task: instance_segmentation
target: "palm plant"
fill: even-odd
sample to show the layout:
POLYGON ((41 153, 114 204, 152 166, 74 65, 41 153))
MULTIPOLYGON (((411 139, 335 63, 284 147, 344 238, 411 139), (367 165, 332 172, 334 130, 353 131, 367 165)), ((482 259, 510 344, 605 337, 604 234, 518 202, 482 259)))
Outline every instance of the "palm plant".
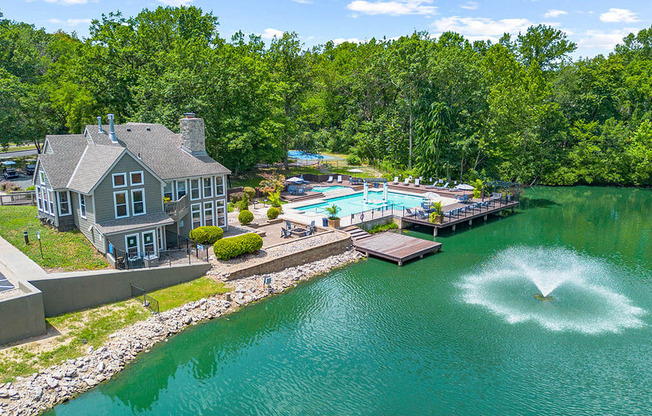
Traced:
POLYGON ((329 216, 328 218, 331 220, 336 220, 340 218, 338 217, 337 216, 338 212, 342 211, 341 210, 341 208, 334 204, 334 205, 325 208, 326 212, 330 215, 329 216))

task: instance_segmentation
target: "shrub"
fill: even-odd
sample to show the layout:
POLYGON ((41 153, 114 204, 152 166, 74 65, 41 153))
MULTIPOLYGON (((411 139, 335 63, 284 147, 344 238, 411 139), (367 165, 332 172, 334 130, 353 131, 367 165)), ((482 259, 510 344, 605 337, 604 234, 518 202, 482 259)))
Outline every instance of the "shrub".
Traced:
POLYGON ((246 195, 249 200, 253 199, 254 198, 256 194, 256 190, 254 188, 250 187, 245 187, 243 190, 244 195, 246 195))
POLYGON ((398 225, 393 222, 389 223, 375 226, 368 231, 369 234, 373 234, 386 231, 393 229, 398 229, 398 225))
POLYGON ((244 196, 241 201, 237 202, 236 205, 237 206, 239 211, 244 211, 248 210, 249 205, 249 201, 247 197, 245 196, 244 196))
POLYGON ((215 226, 201 226, 203 227, 198 227, 192 230, 189 235, 190 239, 194 241, 199 244, 206 245, 214 244, 217 241, 222 238, 223 234, 223 229, 219 227, 215 226))
POLYGON ((229 213, 234 211, 235 209, 235 204, 233 202, 229 202, 227 205, 227 210, 229 213))
POLYGON ((243 193, 241 192, 238 192, 231 194, 229 198, 231 202, 235 204, 243 199, 243 193))
POLYGON ((267 214, 268 219, 271 220, 276 219, 279 215, 280 214, 278 209, 273 207, 272 207, 268 209, 267 214))
POLYGON ((0 190, 4 191, 8 193, 14 191, 20 190, 20 186, 17 185, 10 181, 2 181, 4 182, 0 182, 0 190))
POLYGON ((361 164, 361 160, 357 155, 351 154, 352 155, 348 155, 346 160, 348 165, 359 165, 361 164))
POLYGON ((221 260, 226 260, 245 254, 254 252, 260 250, 263 244, 263 239, 258 234, 252 233, 248 233, 239 236, 222 239, 216 243, 213 248, 216 257, 221 260))
POLYGON ((247 210, 243 210, 239 213, 238 218, 239 221, 243 226, 252 222, 254 218, 253 214, 251 212, 247 210))
POLYGON ((30 185, 32 186, 27 186, 29 187, 25 188, 26 191, 30 191, 35 190, 35 186, 34 185, 30 185))

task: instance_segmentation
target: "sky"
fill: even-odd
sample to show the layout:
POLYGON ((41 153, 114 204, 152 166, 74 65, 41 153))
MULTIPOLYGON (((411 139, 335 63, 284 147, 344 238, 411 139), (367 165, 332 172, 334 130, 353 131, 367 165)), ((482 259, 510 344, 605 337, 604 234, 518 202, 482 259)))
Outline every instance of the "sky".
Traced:
POLYGON ((262 35, 267 40, 285 31, 296 31, 307 48, 333 40, 337 43, 344 41, 362 41, 374 38, 393 38, 419 31, 427 31, 435 36, 446 31, 455 31, 472 40, 485 39, 497 41, 504 32, 515 34, 526 31, 530 25, 544 23, 564 31, 579 46, 573 57, 592 57, 598 54, 607 54, 627 35, 652 26, 652 1, 644 0, 445 0, 0 0, 0 12, 8 19, 30 23, 50 31, 62 29, 68 32, 75 31, 81 37, 87 36, 90 21, 110 12, 119 10, 126 16, 135 16, 141 9, 170 5, 193 5, 210 12, 219 18, 221 36, 227 38, 237 31, 262 35))

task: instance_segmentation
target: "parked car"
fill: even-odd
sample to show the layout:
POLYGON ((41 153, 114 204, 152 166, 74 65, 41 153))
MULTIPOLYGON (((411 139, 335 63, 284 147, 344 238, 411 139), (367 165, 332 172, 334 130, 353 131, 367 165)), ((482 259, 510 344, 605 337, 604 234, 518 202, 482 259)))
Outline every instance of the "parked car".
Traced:
POLYGON ((28 164, 25 169, 27 174, 31 176, 33 175, 35 170, 36 164, 28 164))
POLYGON ((12 179, 18 177, 15 167, 14 167, 16 163, 12 161, 3 161, 2 163, 3 169, 2 173, 4 178, 7 179, 12 179))

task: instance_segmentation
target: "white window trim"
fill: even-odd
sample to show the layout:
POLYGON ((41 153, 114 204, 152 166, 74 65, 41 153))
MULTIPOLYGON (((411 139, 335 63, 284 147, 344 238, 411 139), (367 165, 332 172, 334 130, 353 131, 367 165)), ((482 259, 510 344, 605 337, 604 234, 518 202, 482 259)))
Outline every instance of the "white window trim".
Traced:
POLYGON ((143 231, 141 234, 142 240, 141 238, 142 250, 143 255, 147 255, 147 253, 145 249, 145 237, 143 237, 147 234, 151 234, 153 235, 152 244, 154 248, 154 254, 158 256, 158 247, 157 234, 155 230, 151 230, 147 231, 143 231))
POLYGON ((39 181, 41 185, 45 185, 45 173, 43 171, 39 171, 39 181))
POLYGON ((135 236, 136 238, 136 243, 137 255, 139 256, 141 255, 140 236, 137 232, 136 234, 133 234, 125 235, 125 254, 128 258, 128 239, 135 236))
POLYGON ((213 224, 214 226, 216 222, 215 219, 215 205, 213 201, 207 201, 203 203, 202 220, 202 225, 206 226, 206 218, 205 214, 208 209, 207 210, 207 205, 211 206, 210 210, 211 212, 211 218, 213 222, 212 226, 213 224))
POLYGON ((190 179, 188 182, 189 187, 188 192, 191 201, 196 201, 201 199, 202 197, 202 183, 201 178, 193 178, 195 179, 190 179), (192 185, 193 181, 197 181, 198 186, 197 189, 197 197, 195 198, 192 197, 193 189, 192 185))
POLYGON ((205 177, 200 179, 201 189, 201 193, 204 199, 208 198, 212 198, 215 191, 213 177, 205 177), (206 188, 203 181, 207 179, 211 182, 209 188, 212 192, 208 195, 207 196, 205 192, 206 188))
POLYGON ((87 209, 85 195, 80 193, 79 196, 79 213, 81 218, 85 219, 87 218, 86 213, 87 213, 87 209), (83 206, 84 209, 82 211, 82 206, 83 206), (82 205, 82 203, 82 200, 84 201, 82 205))
POLYGON ((226 191, 226 181, 224 176, 216 176, 214 181, 215 191, 215 197, 221 197, 225 195, 226 191), (218 182, 218 177, 221 182, 222 189, 222 193, 217 192, 218 182))
POLYGON ((57 195, 57 202, 59 215, 60 217, 65 216, 72 215, 72 213, 70 195, 69 191, 60 191, 56 193, 57 195), (60 195, 61 195, 66 193, 68 205, 68 212, 67 214, 63 214, 61 208, 61 204, 60 195))
POLYGON ((35 194, 37 202, 37 210, 39 211, 43 211, 42 206, 42 201, 40 191, 40 186, 35 186, 35 194))
POLYGON ((136 189, 132 189, 131 192, 131 200, 132 216, 136 216, 145 215, 146 213, 145 189, 143 188, 140 188, 136 189), (135 210, 135 204, 136 202, 133 196, 134 192, 142 191, 143 199, 142 197, 143 208, 143 212, 137 214, 135 210))
POLYGON ((130 213, 129 206, 129 196, 128 192, 125 190, 123 191, 117 191, 113 192, 114 210, 114 214, 116 219, 128 218, 130 213), (117 204, 116 195, 118 194, 125 194, 126 215, 122 216, 118 216, 117 209, 117 204))
POLYGON ((55 216, 56 215, 54 211, 54 206, 56 202, 57 201, 53 200, 55 197, 55 192, 48 188, 46 191, 48 203, 48 213, 53 216, 55 216))
POLYGON ((184 183, 184 187, 185 195, 188 195, 188 184, 186 180, 182 180, 184 181, 176 181, 175 190, 177 191, 175 192, 176 200, 182 199, 181 198, 181 196, 179 196, 179 185, 180 183, 184 183))
POLYGON ((214 212, 215 210, 214 221, 215 225, 220 227, 224 227, 228 225, 228 213, 227 204, 225 200, 216 200, 215 205, 214 212), (218 204, 220 204, 224 214, 220 216, 218 213, 218 208, 219 210, 218 204))
POLYGON ((129 172, 129 182, 131 186, 135 186, 144 185, 144 171, 135 171, 133 172, 129 172), (136 183, 132 181, 132 175, 134 175, 135 174, 140 174, 141 176, 141 181, 140 183, 136 183))
POLYGON ((166 191, 165 190, 168 185, 169 185, 171 189, 170 191, 171 197, 171 201, 173 201, 175 196, 175 183, 173 182, 169 183, 165 183, 162 188, 162 194, 164 198, 165 196, 166 191))
POLYGON ((203 217, 202 204, 200 203, 190 204, 190 213, 191 225, 191 229, 194 229, 194 225, 195 221, 194 222, 193 214, 194 212, 193 207, 198 207, 199 217, 199 223, 201 227, 203 224, 203 217))
POLYGON ((127 178, 127 174, 125 173, 116 173, 112 174, 112 184, 114 189, 120 188, 124 188, 128 186, 127 178), (118 176, 122 176, 124 179, 124 185, 115 185, 115 177, 117 177, 118 176))

